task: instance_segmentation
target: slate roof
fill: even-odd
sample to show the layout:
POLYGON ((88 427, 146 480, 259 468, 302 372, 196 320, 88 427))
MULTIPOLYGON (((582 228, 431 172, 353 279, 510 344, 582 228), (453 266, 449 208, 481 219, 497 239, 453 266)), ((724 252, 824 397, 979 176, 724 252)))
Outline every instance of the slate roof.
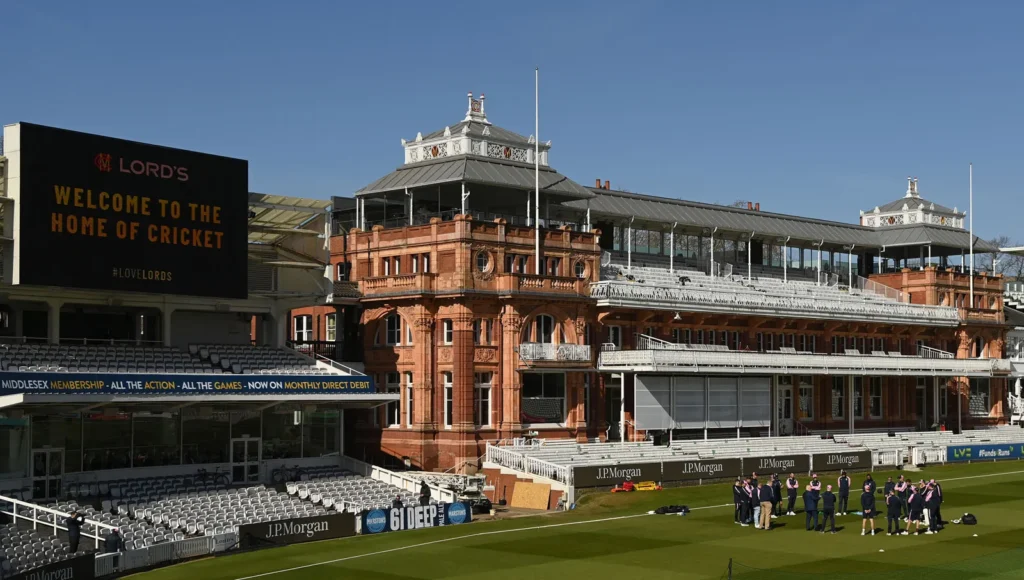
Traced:
POLYGON ((593 199, 571 201, 561 205, 585 211, 589 205, 592 213, 625 217, 635 216, 636 218, 663 223, 677 222, 681 225, 704 228, 718 227, 735 232, 754 232, 756 238, 773 237, 791 237, 795 240, 812 241, 823 240, 835 244, 877 247, 879 243, 876 230, 858 225, 738 208, 610 190, 591 189, 597 195, 593 199))
MULTIPOLYGON (((469 136, 525 146, 533 146, 528 137, 522 135, 494 125, 489 125, 475 121, 462 121, 449 127, 450 131, 452 135, 460 135, 464 127, 469 126, 469 136), (489 135, 484 136, 483 131, 486 126, 489 130, 489 135)), ((442 129, 423 136, 423 140, 437 139, 444 136, 444 129, 442 129)), ((541 147, 546 147, 542 142, 541 147)))
MULTIPOLYGON (((483 184, 528 191, 533 190, 535 182, 534 166, 526 164, 471 155, 462 155, 400 166, 394 171, 357 191, 355 196, 363 196, 381 192, 400 191, 404 189, 459 182, 483 184)), ((542 191, 578 199, 595 197, 591 191, 548 167, 540 167, 540 186, 542 191)))
MULTIPOLYGON (((882 227, 876 230, 879 237, 879 243, 888 246, 896 246, 929 244, 969 250, 969 235, 967 231, 950 227, 927 224, 882 227)), ((975 252, 991 252, 998 251, 997 247, 975 235, 975 252)))
POLYGON ((1024 313, 1014 308, 1004 306, 1004 314, 1006 322, 1009 326, 1020 328, 1024 327, 1024 313))
POLYGON ((944 213, 952 215, 960 212, 954 212, 954 210, 943 205, 931 202, 923 198, 917 197, 904 197, 879 207, 880 212, 886 212, 901 211, 905 203, 911 211, 916 210, 923 206, 926 211, 932 211, 940 213, 944 213))

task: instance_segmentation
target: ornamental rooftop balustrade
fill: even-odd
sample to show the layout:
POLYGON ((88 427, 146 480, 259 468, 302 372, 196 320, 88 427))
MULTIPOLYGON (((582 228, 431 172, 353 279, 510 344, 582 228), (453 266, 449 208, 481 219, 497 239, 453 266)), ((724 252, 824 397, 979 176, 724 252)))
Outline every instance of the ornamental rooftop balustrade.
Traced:
POLYGON ((604 350, 599 354, 598 367, 601 372, 665 372, 695 374, 784 374, 874 376, 955 376, 982 377, 1005 376, 1011 372, 1010 361, 1003 359, 971 359, 937 358, 931 349, 918 356, 913 356, 890 353, 865 355, 859 354, 816 354, 788 349, 769 352, 732 351, 722 347, 693 348, 686 345, 679 345, 641 335, 638 350, 604 350))

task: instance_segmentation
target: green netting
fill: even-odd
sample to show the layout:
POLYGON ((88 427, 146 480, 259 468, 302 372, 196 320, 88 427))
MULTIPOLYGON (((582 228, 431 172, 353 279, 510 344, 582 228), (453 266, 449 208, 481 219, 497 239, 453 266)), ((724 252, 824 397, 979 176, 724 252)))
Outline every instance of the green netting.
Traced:
POLYGON ((760 580, 801 580, 808 578, 835 580, 864 580, 873 579, 898 580, 1003 580, 1024 578, 1024 549, 1009 549, 965 560, 937 562, 908 562, 897 564, 874 562, 865 562, 858 566, 859 570, 849 571, 852 563, 847 560, 835 561, 824 560, 811 564, 806 563, 787 567, 768 569, 751 566, 735 561, 731 564, 731 579, 742 580, 756 578, 760 580))

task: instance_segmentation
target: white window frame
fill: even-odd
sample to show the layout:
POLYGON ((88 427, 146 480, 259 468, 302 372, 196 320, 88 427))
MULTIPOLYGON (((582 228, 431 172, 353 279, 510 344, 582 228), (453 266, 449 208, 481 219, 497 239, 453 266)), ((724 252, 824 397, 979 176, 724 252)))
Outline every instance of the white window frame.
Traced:
POLYGON ((492 423, 492 394, 493 380, 494 372, 475 372, 474 395, 474 423, 476 427, 490 427, 492 423), (482 415, 485 419, 485 422, 479 420, 482 415))
POLYGON ((414 375, 410 370, 403 373, 404 380, 403 381, 404 396, 406 401, 406 416, 405 418, 407 427, 412 427, 414 422, 413 404, 414 398, 414 375))
POLYGON ((384 343, 388 346, 397 346, 401 344, 402 332, 402 321, 401 316, 396 313, 391 313, 385 317, 385 338, 384 343))
POLYGON ((797 393, 798 397, 797 414, 797 419, 801 421, 814 421, 814 385, 801 383, 798 388, 797 393), (808 407, 806 411, 802 408, 805 398, 805 391, 810 395, 807 397, 808 407))
POLYGON ((869 395, 867 412, 870 419, 881 419, 884 413, 883 402, 883 390, 881 377, 869 377, 869 395), (878 413, 873 413, 873 407, 876 400, 878 405, 878 413), (876 393, 877 386, 877 395, 876 393))
POLYGON ((400 257, 396 257, 393 259, 394 263, 394 275, 398 276, 399 275, 401 274, 401 259, 400 257))
POLYGON ((337 313, 332 313, 325 316, 325 337, 327 341, 332 342, 337 341, 337 313))
POLYGON ((546 314, 538 314, 534 320, 534 341, 538 343, 547 344, 553 344, 555 340, 557 324, 553 316, 546 314))
POLYGON ((990 416, 992 408, 992 400, 991 396, 992 390, 991 380, 987 379, 969 379, 969 386, 968 408, 967 412, 971 417, 984 418, 990 416), (972 396, 976 393, 984 392, 985 408, 985 413, 975 413, 971 407, 970 401, 972 396), (985 390, 975 388, 976 386, 980 387, 983 383, 985 390))
POLYGON ((453 343, 454 330, 453 325, 453 319, 444 319, 442 322, 442 327, 443 335, 442 337, 444 345, 452 345, 453 343))
POLYGON ((832 414, 832 419, 846 419, 846 409, 848 401, 846 400, 847 394, 847 380, 845 376, 833 376, 831 388, 832 414), (837 408, 836 402, 837 395, 837 391, 840 403, 837 408), (838 407, 838 414, 835 413, 838 407))
POLYGON ((390 272, 391 266, 390 258, 384 258, 383 261, 383 268, 384 270, 383 275, 386 276, 390 276, 390 272))
POLYGON ((581 260, 574 263, 574 273, 578 279, 586 279, 586 263, 581 260))
MULTIPOLYGON (((385 418, 384 427, 391 429, 402 427, 401 406, 400 399, 396 401, 389 401, 385 406, 385 418)), ((401 398, 401 376, 399 372, 395 371, 385 372, 385 392, 389 394, 398 394, 401 398)))
MULTIPOLYGON (((548 423, 530 424, 522 423, 525 425, 545 427, 556 426, 560 427, 565 425, 568 416, 567 403, 568 393, 569 389, 565 373, 551 372, 553 373, 538 373, 545 375, 562 375, 562 395, 559 399, 561 400, 561 421, 554 423, 548 423)), ((554 399, 554 397, 543 397, 543 380, 542 378, 542 396, 538 398, 547 399, 554 399)), ((521 404, 524 397, 523 392, 520 391, 521 404)))
POLYGON ((444 405, 443 416, 445 429, 451 429, 453 421, 452 415, 454 410, 453 403, 453 374, 447 370, 442 373, 442 382, 444 394, 444 405))
POLYGON ((311 341, 313 334, 312 315, 298 315, 293 317, 293 340, 298 341, 311 341), (299 325, 302 320, 303 324, 299 325))
POLYGON ((608 326, 608 342, 615 345, 618 348, 622 348, 622 327, 617 325, 608 326))

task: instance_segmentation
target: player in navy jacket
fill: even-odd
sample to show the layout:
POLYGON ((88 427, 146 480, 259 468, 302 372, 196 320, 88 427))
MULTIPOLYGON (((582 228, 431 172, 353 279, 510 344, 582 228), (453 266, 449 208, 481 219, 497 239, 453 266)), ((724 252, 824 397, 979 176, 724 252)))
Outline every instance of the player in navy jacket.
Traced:
POLYGON ((846 515, 848 511, 848 505, 851 482, 850 478, 844 470, 838 480, 838 494, 839 500, 838 515, 846 515))
POLYGON ((818 504, 820 496, 817 490, 814 490, 809 483, 803 495, 803 499, 806 517, 806 531, 812 531, 816 530, 818 523, 818 504), (813 519, 813 528, 812 526, 813 519))
POLYGON ((871 535, 875 535, 875 526, 874 522, 876 505, 872 486, 866 483, 864 487, 864 491, 861 495, 861 505, 863 514, 862 531, 862 536, 866 534, 867 525, 870 521, 871 529, 871 535))
POLYGON ((887 511, 887 531, 888 535, 898 535, 901 533, 900 524, 900 518, 902 511, 902 501, 897 497, 895 488, 887 494, 885 499, 887 511))
POLYGON ((911 526, 913 526, 915 535, 920 531, 919 524, 923 517, 924 500, 923 496, 915 486, 910 485, 910 495, 908 501, 909 517, 906 531, 909 535, 911 526))

